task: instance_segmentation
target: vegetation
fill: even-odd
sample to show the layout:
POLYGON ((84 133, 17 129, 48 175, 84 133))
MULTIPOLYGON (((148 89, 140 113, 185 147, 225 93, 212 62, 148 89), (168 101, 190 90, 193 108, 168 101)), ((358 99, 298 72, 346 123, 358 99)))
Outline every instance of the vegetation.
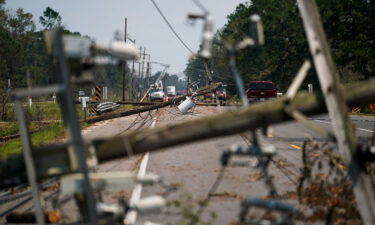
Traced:
MULTIPOLYGON (((29 131, 33 134, 31 136, 33 145, 37 146, 57 141, 59 139, 64 138, 65 130, 64 132, 64 127, 61 121, 61 113, 59 105, 51 102, 36 102, 30 107, 26 104, 24 109, 28 120, 32 122, 29 123, 29 131)), ((22 147, 20 138, 15 139, 7 141, 4 143, 0 143, 0 158, 7 157, 8 155, 17 153, 21 152, 22 147)), ((1 137, 19 134, 19 127, 17 123, 13 117, 14 120, 7 122, 1 122, 0 127, 0 137, 1 137)), ((76 106, 79 118, 83 120, 84 113, 80 105, 76 106)), ((86 123, 82 122, 81 125, 83 127, 89 126, 86 123)))
MULTIPOLYGON (((253 0, 244 4, 240 4, 233 13, 229 15, 227 24, 216 33, 216 40, 220 39, 230 43, 236 43, 249 34, 249 16, 255 13, 259 14, 263 21, 265 36, 265 46, 261 48, 246 48, 237 55, 237 63, 244 80, 246 84, 252 80, 270 80, 278 84, 279 88, 285 91, 304 60, 310 57, 308 46, 298 8, 294 0, 279 1, 275 0, 253 0)), ((316 0, 318 5, 330 47, 342 81, 347 82, 367 79, 374 76, 375 64, 375 26, 373 22, 375 18, 375 1, 356 0, 350 1, 316 0)), ((230 89, 234 92, 234 82, 228 67, 228 61, 225 50, 222 45, 215 43, 213 49, 213 56, 211 63, 215 81, 221 81, 228 84, 230 89)), ((199 75, 205 75, 202 59, 193 59, 189 61, 185 73, 193 80, 197 80, 199 75)), ((318 81, 315 72, 311 70, 303 87, 307 87, 307 83, 312 83, 318 87, 318 81)))
MULTIPOLYGON (((53 83, 57 80, 52 69, 51 59, 47 55, 43 38, 43 32, 61 26, 66 34, 81 35, 79 32, 73 32, 69 30, 64 26, 62 17, 58 12, 49 7, 44 10, 43 15, 39 17, 39 22, 42 28, 41 30, 37 30, 33 15, 21 9, 12 10, 4 8, 5 0, 0 0, 0 120, 7 121, 12 119, 12 115, 6 113, 11 111, 6 103, 10 102, 9 91, 18 88, 24 88, 29 85, 36 86, 45 86, 53 83), (8 81, 10 81, 10 88, 8 81)), ((123 63, 117 66, 103 66, 94 70, 95 84, 91 84, 74 88, 75 92, 82 90, 87 93, 91 93, 91 89, 96 85, 107 86, 111 94, 119 100, 122 94, 123 72, 124 68, 123 63)), ((134 76, 130 76, 130 69, 125 65, 126 77, 126 83, 127 97, 132 93, 135 97, 135 92, 140 83, 147 83, 144 81, 134 76)), ((170 81, 174 81, 177 76, 172 75, 170 81)), ((169 78, 168 74, 165 79, 169 78)))
MULTIPOLYGON (((65 131, 64 127, 61 122, 53 122, 44 129, 38 132, 32 134, 31 137, 33 146, 39 146, 56 141, 56 139, 64 137, 65 131)), ((18 137, 17 139, 11 140, 1 145, 0 146, 0 158, 5 158, 12 154, 15 154, 21 152, 22 146, 21 140, 18 137)))

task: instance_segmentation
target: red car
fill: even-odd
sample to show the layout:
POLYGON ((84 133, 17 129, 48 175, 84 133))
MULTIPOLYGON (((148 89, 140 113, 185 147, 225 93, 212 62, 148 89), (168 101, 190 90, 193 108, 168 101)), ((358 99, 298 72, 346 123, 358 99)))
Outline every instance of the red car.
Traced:
POLYGON ((226 89, 220 89, 216 91, 216 95, 217 95, 219 100, 227 100, 227 94, 226 89))
POLYGON ((204 97, 206 99, 215 99, 216 97, 220 100, 226 100, 227 98, 227 94, 226 89, 220 89, 215 92, 210 92, 205 94, 204 97))
POLYGON ((270 81, 252 81, 248 86, 247 92, 247 96, 249 100, 249 102, 262 101, 277 97, 278 90, 275 85, 270 81))

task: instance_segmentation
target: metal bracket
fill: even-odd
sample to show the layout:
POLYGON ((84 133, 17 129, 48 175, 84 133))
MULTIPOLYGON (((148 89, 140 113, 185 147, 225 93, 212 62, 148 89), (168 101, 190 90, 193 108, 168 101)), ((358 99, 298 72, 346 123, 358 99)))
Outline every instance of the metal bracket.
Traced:
POLYGON ((299 211, 292 205, 272 200, 267 200, 255 198, 249 198, 241 202, 240 221, 249 224, 259 224, 264 225, 262 224, 283 225, 290 225, 294 224, 292 220, 294 216, 299 211), (280 217, 274 220, 250 219, 246 219, 246 217, 249 212, 251 208, 263 208, 261 209, 276 211, 282 214, 280 217))
MULTIPOLYGON (((141 183, 146 185, 151 185, 156 183, 160 180, 158 176, 154 174, 146 174, 145 176, 139 177, 133 173, 129 172, 117 171, 119 172, 101 173, 89 173, 90 180, 93 190, 98 191, 106 191, 110 192, 133 188, 135 184, 141 183)), ((67 175, 61 178, 61 193, 66 194, 83 193, 84 191, 82 187, 83 175, 78 173, 76 174, 67 175)))

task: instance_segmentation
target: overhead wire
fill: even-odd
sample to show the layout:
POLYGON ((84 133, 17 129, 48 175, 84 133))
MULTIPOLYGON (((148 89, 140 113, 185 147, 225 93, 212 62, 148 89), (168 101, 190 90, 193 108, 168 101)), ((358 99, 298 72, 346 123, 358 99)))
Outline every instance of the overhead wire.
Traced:
POLYGON ((167 24, 170 29, 178 39, 181 43, 190 53, 194 54, 194 53, 187 45, 178 34, 172 26, 161 10, 158 6, 154 0, 151 0, 151 1, 161 16, 167 24))
MULTIPOLYGON (((187 46, 187 45, 178 34, 167 19, 164 14, 158 6, 154 0, 151 0, 151 1, 161 16, 167 24, 170 29, 181 43, 191 54, 194 54, 194 50, 193 52, 190 47, 187 46)), ((204 59, 204 63, 209 81, 210 83, 212 80, 212 75, 210 70, 209 69, 208 60, 206 59, 204 59)), ((198 1, 197 0, 193 0, 193 2, 207 14, 208 12, 204 6, 198 1)))
POLYGON ((206 14, 209 13, 208 11, 199 0, 192 0, 197 6, 198 7, 206 14))

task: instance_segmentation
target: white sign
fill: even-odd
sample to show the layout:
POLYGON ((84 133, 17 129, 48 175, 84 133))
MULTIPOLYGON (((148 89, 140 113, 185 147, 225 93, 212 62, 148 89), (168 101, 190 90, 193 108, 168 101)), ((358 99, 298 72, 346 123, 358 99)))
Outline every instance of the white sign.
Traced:
POLYGON ((103 100, 107 100, 108 98, 108 88, 104 86, 102 91, 103 93, 102 92, 103 100))
POLYGON ((308 84, 308 93, 312 93, 313 91, 313 84, 308 84))

